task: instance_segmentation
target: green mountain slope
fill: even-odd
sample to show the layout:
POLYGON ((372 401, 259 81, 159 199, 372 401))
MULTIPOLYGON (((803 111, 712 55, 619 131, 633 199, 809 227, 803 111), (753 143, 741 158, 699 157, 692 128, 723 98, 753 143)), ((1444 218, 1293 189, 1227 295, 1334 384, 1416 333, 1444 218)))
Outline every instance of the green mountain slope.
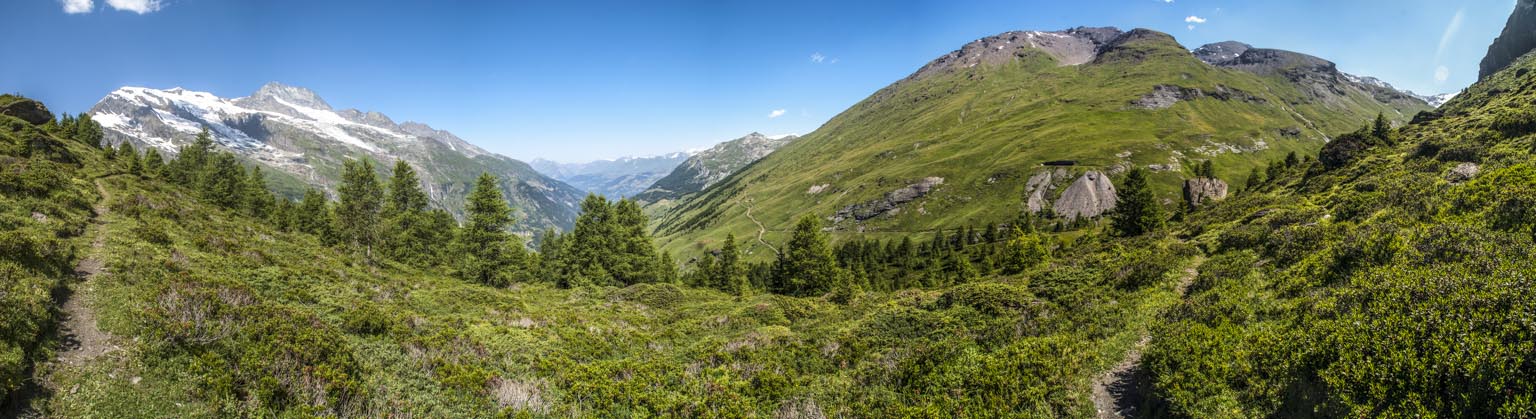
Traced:
MULTIPOLYGON (((1536 414, 1536 337, 1531 321, 1536 315, 1536 267, 1530 255, 1536 230, 1536 110, 1536 56, 1528 54, 1496 69, 1445 106, 1384 137, 1367 133, 1340 138, 1323 150, 1323 159, 1286 170, 1256 191, 1192 216, 1184 231, 1211 251, 1211 258, 1189 294, 1156 329, 1144 361, 1155 417, 1530 417, 1536 414)), ((1529 22, 1505 33, 1529 33, 1529 22)), ((1523 1, 1516 13, 1532 11, 1531 1, 1523 1)))
MULTIPOLYGON (((1134 165, 1163 170, 1153 177, 1165 199, 1176 200, 1176 186, 1196 164, 1213 159, 1220 178, 1239 183, 1255 168, 1294 152, 1309 154, 1318 150, 1329 136, 1345 132, 1381 113, 1399 121, 1429 108, 1418 100, 1378 101, 1376 91, 1348 81, 1329 64, 1297 54, 1277 54, 1245 68, 1217 67, 1198 59, 1168 35, 1145 30, 1080 29, 1056 33, 1015 32, 980 40, 927 66, 914 75, 879 91, 815 131, 663 214, 655 227, 670 251, 691 252, 730 233, 749 238, 762 232, 769 242, 781 242, 790 223, 804 213, 835 220, 835 231, 896 234, 1012 220, 1022 211, 1026 184, 1048 161, 1074 160, 1073 176, 1093 169, 1114 175, 1134 165), (943 181, 928 193, 874 216, 836 217, 866 207, 879 207, 883 197, 933 177, 943 181), (1073 40, 1090 46, 1048 44, 1073 40)), ((752 249, 762 255, 765 246, 752 249)))

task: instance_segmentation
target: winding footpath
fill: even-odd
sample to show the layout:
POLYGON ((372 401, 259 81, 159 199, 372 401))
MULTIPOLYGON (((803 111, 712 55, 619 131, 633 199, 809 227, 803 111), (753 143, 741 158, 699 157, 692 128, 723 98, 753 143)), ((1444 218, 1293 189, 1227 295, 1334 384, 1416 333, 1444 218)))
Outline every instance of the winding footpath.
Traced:
POLYGON ((752 215, 753 205, 749 202, 744 204, 746 217, 759 227, 759 230, 756 237, 757 241, 774 252, 777 256, 779 254, 779 250, 775 247, 764 240, 764 236, 767 230, 764 224, 763 224, 752 215))
POLYGON ((111 211, 107 203, 110 199, 110 195, 99 179, 95 183, 101 198, 94 207, 95 216, 90 227, 92 240, 88 255, 77 263, 76 274, 79 279, 61 306, 63 316, 62 347, 58 355, 58 362, 71 367, 78 367, 95 358, 116 349, 110 342, 110 337, 99 329, 95 312, 85 301, 94 289, 94 279, 99 275, 106 272, 104 259, 102 254, 106 239, 105 222, 104 217, 111 211))
MULTIPOLYGON (((1149 330, 1143 330, 1139 340, 1126 354, 1119 364, 1094 379, 1092 385, 1092 399, 1097 413, 1096 419, 1120 419, 1141 417, 1136 410, 1145 404, 1150 394, 1146 393, 1150 385, 1149 378, 1141 367, 1142 353, 1152 339, 1149 330)), ((1193 259, 1180 278, 1175 290, 1178 299, 1183 299, 1190 285, 1199 273, 1198 269, 1204 261, 1204 256, 1193 259)))

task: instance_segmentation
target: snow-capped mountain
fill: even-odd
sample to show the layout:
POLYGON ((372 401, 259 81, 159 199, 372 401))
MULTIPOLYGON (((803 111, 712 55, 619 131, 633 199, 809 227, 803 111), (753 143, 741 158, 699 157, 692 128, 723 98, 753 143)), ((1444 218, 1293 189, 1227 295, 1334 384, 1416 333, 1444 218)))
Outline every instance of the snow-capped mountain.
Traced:
POLYGON ((1423 99, 1432 107, 1439 108, 1452 99, 1459 95, 1459 92, 1454 92, 1450 93, 1445 93, 1429 96, 1419 96, 1423 99))
POLYGON ((273 185, 289 195, 302 188, 300 182, 331 191, 338 180, 343 160, 367 157, 377 161, 383 175, 396 160, 405 160, 418 170, 427 192, 438 206, 460 216, 468 189, 479 174, 485 171, 501 178, 504 192, 515 208, 519 231, 533 231, 548 227, 568 229, 574 221, 583 192, 557 180, 542 175, 523 162, 489 152, 446 132, 417 122, 396 122, 384 114, 351 109, 335 110, 314 91, 270 82, 248 97, 227 99, 208 93, 180 89, 161 90, 139 87, 123 87, 109 94, 90 110, 91 117, 105 128, 107 140, 116 143, 127 141, 141 147, 153 147, 173 154, 206 126, 219 145, 249 160, 273 168, 273 185))
POLYGON ((530 160, 530 165, 543 174, 565 182, 583 190, 616 199, 635 195, 643 191, 656 181, 664 177, 693 154, 686 152, 676 152, 656 156, 626 157, 610 160, 600 160, 582 163, 562 163, 541 159, 530 160))

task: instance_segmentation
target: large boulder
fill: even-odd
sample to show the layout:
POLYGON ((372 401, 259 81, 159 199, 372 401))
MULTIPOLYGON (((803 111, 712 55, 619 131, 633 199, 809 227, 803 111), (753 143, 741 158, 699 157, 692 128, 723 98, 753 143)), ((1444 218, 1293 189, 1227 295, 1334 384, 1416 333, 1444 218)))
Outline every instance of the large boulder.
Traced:
POLYGON ((936 187, 944 183, 944 177, 928 177, 912 184, 886 193, 882 198, 858 204, 847 206, 837 212, 832 219, 835 224, 849 219, 864 221, 889 213, 894 214, 902 205, 920 198, 928 194, 936 187))
POLYGON ((0 104, 0 114, 12 116, 23 120, 34 125, 40 125, 52 120, 54 116, 42 103, 28 99, 20 99, 9 103, 0 104))
POLYGON ((1227 198, 1229 185, 1220 179, 1208 178, 1196 178, 1186 180, 1183 187, 1183 193, 1186 201, 1195 207, 1199 207, 1209 202, 1227 198))
POLYGON ((1480 64, 1480 80, 1488 77, 1508 66, 1520 57, 1536 48, 1536 0, 1519 0, 1502 33, 1490 46, 1487 54, 1480 64))
POLYGON ((1089 171, 1073 182, 1061 195, 1055 202, 1053 209, 1056 215, 1068 219, 1075 219, 1081 217, 1097 217, 1114 208, 1117 202, 1117 193, 1115 187, 1104 174, 1096 171, 1089 171))

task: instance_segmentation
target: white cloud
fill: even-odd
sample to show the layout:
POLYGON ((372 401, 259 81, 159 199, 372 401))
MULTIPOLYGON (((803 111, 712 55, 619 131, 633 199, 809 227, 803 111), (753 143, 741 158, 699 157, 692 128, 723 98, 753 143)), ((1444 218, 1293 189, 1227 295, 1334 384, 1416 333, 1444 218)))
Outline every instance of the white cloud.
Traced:
POLYGON ((1198 24, 1207 22, 1207 19, 1192 15, 1185 18, 1184 21, 1187 23, 1191 23, 1198 24))
POLYGON ((1193 30, 1195 29, 1195 25, 1188 25, 1187 28, 1189 30, 1193 30))
POLYGON ((90 13, 94 8, 93 0, 61 0, 64 12, 70 14, 90 13))
POLYGON ((157 11, 163 8, 162 0, 104 0, 108 5, 117 10, 133 12, 139 14, 145 14, 157 11))
POLYGON ((1443 33, 1436 52, 1436 61, 1439 62, 1462 27, 1465 15, 1465 9, 1461 9, 1454 15, 1443 33))
POLYGON ((1448 79, 1450 75, 1450 71, 1448 67, 1442 65, 1438 67, 1435 71, 1434 76, 1437 83, 1445 83, 1448 79))
POLYGON ((828 57, 818 52, 817 53, 813 53, 810 57, 811 62, 816 63, 821 63, 825 61, 828 57))
POLYGON ((767 117, 771 119, 780 117, 786 114, 788 112, 784 109, 778 109, 770 112, 771 113, 767 117))

